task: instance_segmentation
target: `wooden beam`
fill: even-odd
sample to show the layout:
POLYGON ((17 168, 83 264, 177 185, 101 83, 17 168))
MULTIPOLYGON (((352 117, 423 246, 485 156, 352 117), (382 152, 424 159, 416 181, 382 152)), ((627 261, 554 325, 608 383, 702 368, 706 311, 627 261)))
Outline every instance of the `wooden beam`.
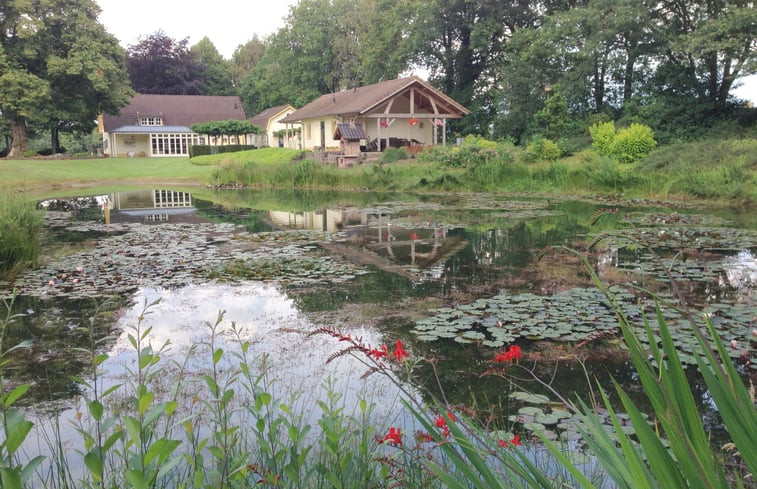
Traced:
POLYGON ((419 116, 422 117, 428 117, 433 116, 443 118, 458 119, 463 117, 457 114, 447 113, 434 114, 424 113, 412 115, 407 113, 376 113, 374 114, 370 114, 363 116, 366 118, 387 118, 408 119, 419 116))

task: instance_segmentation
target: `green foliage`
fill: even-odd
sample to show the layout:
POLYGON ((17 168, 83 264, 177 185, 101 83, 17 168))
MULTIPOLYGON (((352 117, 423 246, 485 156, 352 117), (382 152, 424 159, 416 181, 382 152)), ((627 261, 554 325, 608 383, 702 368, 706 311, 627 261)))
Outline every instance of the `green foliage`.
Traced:
POLYGON ((616 132, 614 122, 598 122, 589 128, 592 139, 592 146, 600 155, 613 157, 624 163, 629 163, 639 160, 651 152, 657 144, 654 138, 651 128, 642 124, 634 123, 627 127, 616 132))
POLYGON ((548 139, 541 137, 534 137, 527 147, 524 156, 524 161, 555 161, 560 158, 562 153, 560 147, 554 142, 548 139))
POLYGON ((632 123, 628 128, 620 129, 612 143, 611 154, 620 160, 621 162, 628 163, 634 162, 642 158, 651 152, 657 144, 654 138, 652 130, 648 126, 636 123, 632 123))
POLYGON ((0 277, 6 277, 12 275, 22 267, 36 264, 40 251, 40 235, 44 221, 44 213, 36 209, 34 203, 26 199, 24 195, 7 188, 0 188, 0 277))
MULTIPOLYGON (((189 157, 193 158, 197 156, 203 156, 238 152, 243 151, 247 151, 257 149, 257 146, 251 145, 231 144, 233 145, 192 145, 189 149, 189 157)), ((192 162, 195 164, 200 164, 198 163, 192 162)))
POLYGON ((202 75, 205 95, 214 95, 218 96, 231 95, 236 95, 232 79, 229 62, 224 59, 210 39, 206 36, 190 48, 190 51, 196 58, 203 67, 202 75))
POLYGON ((263 130, 258 126, 254 125, 247 121, 229 119, 231 120, 213 121, 202 123, 193 124, 191 128, 194 132, 201 134, 205 134, 213 136, 231 135, 258 134, 263 130))
POLYGON ((0 43, 3 47, 4 62, 0 84, 0 112, 3 118, 15 125, 12 156, 22 154, 26 143, 26 119, 55 130, 70 131, 89 131, 100 112, 114 113, 127 103, 132 93, 126 73, 124 53, 116 38, 107 32, 97 20, 100 9, 93 0, 54 0, 40 4, 25 1, 14 2, 12 8, 4 9, 0 21, 0 43))
POLYGON ((616 135, 616 131, 614 121, 610 121, 606 122, 598 122, 588 128, 592 139, 592 148, 599 154, 603 156, 610 156, 612 153, 612 146, 616 135))
POLYGON ((401 159, 407 159, 408 157, 407 151, 403 148, 388 148, 382 153, 380 162, 381 161, 382 164, 387 163, 393 163, 401 159))
MULTIPOLYGON (((28 486, 29 482, 38 466, 44 461, 45 457, 41 456, 35 456, 30 459, 25 456, 22 446, 33 426, 32 422, 26 419, 23 410, 13 405, 32 387, 28 384, 21 384, 11 388, 6 388, 3 369, 0 369, 0 436, 0 487, 11 489, 21 489, 28 486)), ((28 348, 33 344, 28 340, 10 347, 6 347, 5 341, 7 329, 11 321, 16 318, 12 314, 12 309, 15 298, 15 292, 9 301, 3 299, 3 305, 6 313, 0 322, 0 367, 3 367, 9 361, 9 355, 16 350, 28 348)))

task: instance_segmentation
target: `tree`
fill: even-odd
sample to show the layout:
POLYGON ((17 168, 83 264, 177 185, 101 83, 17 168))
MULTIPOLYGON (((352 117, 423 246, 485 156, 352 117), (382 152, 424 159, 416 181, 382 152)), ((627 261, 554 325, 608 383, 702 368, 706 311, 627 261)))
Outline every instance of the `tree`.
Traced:
POLYGON ((136 45, 128 46, 127 67, 132 86, 138 93, 147 94, 167 94, 200 95, 205 93, 204 78, 202 66, 188 48, 188 38, 176 41, 161 30, 141 39, 136 45))
POLYGON ((231 76, 234 87, 239 88, 245 79, 249 77, 264 54, 267 44, 266 39, 261 39, 255 34, 252 39, 236 48, 232 56, 230 67, 231 76))
POLYGON ((223 58, 208 37, 206 36, 190 48, 191 53, 195 58, 203 67, 202 74, 205 95, 235 95, 235 90, 232 81, 230 69, 230 63, 223 58))
POLYGON ((302 0, 291 8, 284 27, 268 39, 265 51, 252 73, 240 85, 240 94, 247 110, 254 113, 271 106, 287 103, 302 105, 320 95, 396 77, 407 65, 409 50, 406 46, 411 26, 402 12, 408 12, 409 1, 393 2, 386 0, 302 0))
POLYGON ((109 34, 97 20, 100 10, 93 0, 49 0, 45 2, 13 1, 4 6, 0 18, 0 43, 2 47, 0 85, 0 110, 3 118, 10 124, 13 139, 9 157, 23 156, 27 141, 27 122, 36 122, 50 128, 53 139, 53 150, 57 149, 57 129, 62 128, 91 128, 99 112, 115 112, 127 103, 131 94, 125 69, 124 54, 115 37, 109 34))
POLYGON ((415 61, 431 71, 431 81, 454 99, 472 109, 474 116, 465 119, 461 128, 464 132, 487 132, 491 118, 495 111, 494 101, 490 93, 494 83, 493 67, 502 56, 510 38, 518 29, 532 25, 535 17, 529 2, 506 2, 499 0, 427 0, 419 3, 413 21, 415 61), (475 114, 487 116, 476 120, 475 114))
POLYGON ((668 76, 658 84, 662 90, 683 95, 694 93, 698 99, 713 102, 721 111, 728 102, 728 95, 736 78, 757 72, 757 13, 751 0, 736 0, 725 2, 721 0, 669 0, 662 2, 659 12, 661 20, 666 28, 664 51, 664 71, 668 76))

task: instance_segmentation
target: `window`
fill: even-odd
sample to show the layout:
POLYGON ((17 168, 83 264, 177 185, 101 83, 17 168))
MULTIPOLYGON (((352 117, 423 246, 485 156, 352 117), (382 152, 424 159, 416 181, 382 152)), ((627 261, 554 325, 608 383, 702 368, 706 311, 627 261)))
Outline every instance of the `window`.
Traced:
POLYGON ((162 117, 140 117, 140 125, 145 126, 162 126, 163 122, 162 117))
POLYGON ((152 155, 157 156, 187 156, 191 145, 200 144, 200 137, 196 134, 189 134, 185 133, 181 134, 159 133, 150 135, 152 155))

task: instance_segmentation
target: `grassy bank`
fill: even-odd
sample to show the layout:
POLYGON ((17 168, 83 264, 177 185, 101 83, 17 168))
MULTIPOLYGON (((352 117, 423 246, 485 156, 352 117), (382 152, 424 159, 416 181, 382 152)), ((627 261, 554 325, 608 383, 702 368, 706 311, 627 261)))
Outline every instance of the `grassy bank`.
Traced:
POLYGON ((607 195, 646 199, 699 199, 734 204, 750 205, 757 200, 757 138, 717 140, 676 144, 659 147, 636 163, 622 163, 588 149, 551 161, 541 160, 529 150, 507 144, 474 138, 460 147, 435 148, 412 159, 404 159, 391 163, 368 163, 344 170, 303 159, 301 151, 278 148, 269 148, 193 158, 112 158, 89 160, 0 160, 0 175, 3 181, 16 188, 55 190, 86 186, 90 187, 162 185, 180 186, 203 185, 284 188, 308 188, 354 190, 400 191, 523 192, 543 194, 556 193, 570 195, 607 195))

